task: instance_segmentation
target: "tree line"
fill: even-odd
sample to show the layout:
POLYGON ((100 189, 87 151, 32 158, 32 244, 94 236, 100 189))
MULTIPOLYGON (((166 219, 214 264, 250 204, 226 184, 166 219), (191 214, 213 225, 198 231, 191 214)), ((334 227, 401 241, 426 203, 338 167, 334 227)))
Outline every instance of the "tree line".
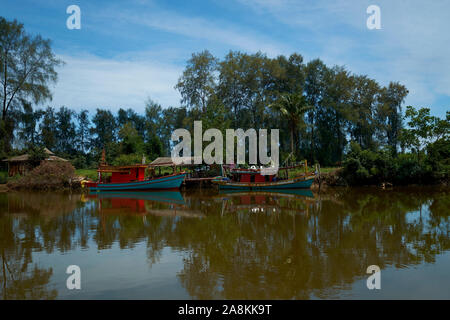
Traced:
POLYGON ((280 149, 282 158, 305 159, 328 166, 342 164, 350 150, 351 141, 363 149, 372 151, 387 150, 395 157, 400 152, 409 152, 417 155, 426 154, 425 141, 432 142, 449 137, 450 112, 442 119, 431 116, 429 109, 403 108, 408 89, 398 82, 391 82, 385 86, 365 75, 354 74, 342 66, 328 66, 319 59, 306 62, 299 53, 271 58, 260 52, 252 54, 232 50, 221 59, 214 56, 207 50, 192 54, 175 86, 181 96, 180 105, 165 108, 150 99, 145 103, 145 114, 140 114, 129 108, 123 107, 115 114, 106 108, 99 108, 91 113, 87 110, 76 111, 65 107, 38 109, 32 106, 46 101, 52 96, 47 86, 58 79, 55 68, 63 63, 55 57, 50 48, 50 41, 28 35, 17 21, 10 22, 0 17, 1 90, 0 94, 3 110, 0 128, 2 136, 0 153, 2 157, 44 146, 61 155, 73 160, 77 167, 92 166, 97 163, 102 149, 106 149, 109 162, 119 164, 140 161, 144 153, 148 159, 170 154, 172 130, 184 127, 192 132, 194 120, 203 120, 203 129, 217 128, 223 131, 228 128, 280 129, 280 149))

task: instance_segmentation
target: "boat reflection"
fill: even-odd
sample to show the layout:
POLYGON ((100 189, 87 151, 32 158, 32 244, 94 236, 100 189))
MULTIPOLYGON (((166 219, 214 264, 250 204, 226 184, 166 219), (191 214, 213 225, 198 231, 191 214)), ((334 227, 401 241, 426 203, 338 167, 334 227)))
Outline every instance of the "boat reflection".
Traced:
POLYGON ((91 193, 86 197, 98 200, 98 209, 100 214, 119 215, 127 214, 142 215, 150 214, 158 216, 172 216, 195 217, 199 217, 203 214, 194 210, 189 209, 182 195, 179 191, 165 191, 139 192, 108 191, 110 192, 103 192, 91 193))
POLYGON ((313 193, 309 190, 294 189, 290 190, 286 189, 287 190, 261 191, 252 191, 248 192, 238 191, 220 191, 218 197, 222 202, 222 215, 226 212, 232 212, 265 213, 272 214, 276 213, 301 214, 308 214, 309 208, 312 205, 316 203, 313 193))

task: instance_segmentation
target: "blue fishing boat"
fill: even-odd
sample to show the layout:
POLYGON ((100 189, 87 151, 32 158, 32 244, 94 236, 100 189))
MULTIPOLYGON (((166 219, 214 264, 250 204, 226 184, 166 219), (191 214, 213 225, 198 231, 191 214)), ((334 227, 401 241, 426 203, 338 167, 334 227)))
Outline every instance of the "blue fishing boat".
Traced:
POLYGON ((245 182, 233 181, 228 178, 219 177, 212 181, 214 184, 218 185, 220 189, 243 190, 274 190, 281 189, 279 190, 288 189, 309 189, 313 183, 315 178, 314 176, 309 176, 307 177, 299 177, 285 180, 265 182, 245 182))
POLYGON ((315 173, 309 172, 308 173, 306 160, 304 164, 288 167, 280 168, 276 174, 261 174, 261 169, 254 168, 246 169, 233 169, 224 176, 217 177, 211 182, 219 186, 219 189, 235 190, 264 191, 283 189, 309 189, 315 180, 315 173), (295 177, 290 178, 289 175, 288 170, 298 168, 296 167, 304 166, 305 172, 295 177))

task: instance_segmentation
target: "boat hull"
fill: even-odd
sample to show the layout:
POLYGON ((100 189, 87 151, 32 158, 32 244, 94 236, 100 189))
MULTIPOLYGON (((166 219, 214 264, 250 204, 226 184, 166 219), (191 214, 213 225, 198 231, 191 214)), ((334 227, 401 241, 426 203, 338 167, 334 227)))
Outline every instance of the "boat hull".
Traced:
POLYGON ((181 185, 184 180, 186 174, 181 174, 161 177, 148 180, 139 181, 122 183, 99 183, 94 186, 89 186, 89 191, 115 191, 148 190, 175 189, 179 189, 181 185))
POLYGON ((296 178, 274 182, 258 183, 248 183, 236 182, 220 180, 213 180, 213 183, 218 185, 220 189, 233 190, 266 190, 289 189, 309 189, 314 181, 314 176, 304 178, 296 178))

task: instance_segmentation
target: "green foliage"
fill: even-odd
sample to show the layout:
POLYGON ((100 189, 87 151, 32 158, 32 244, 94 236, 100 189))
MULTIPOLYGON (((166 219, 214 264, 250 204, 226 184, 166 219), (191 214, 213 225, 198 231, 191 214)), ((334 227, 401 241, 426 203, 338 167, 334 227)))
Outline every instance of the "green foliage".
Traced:
POLYGON ((78 121, 78 127, 76 130, 76 141, 77 149, 82 153, 89 149, 90 139, 90 131, 91 127, 90 126, 91 122, 89 118, 89 113, 87 110, 83 110, 76 114, 76 117, 78 121))
POLYGON ((128 122, 121 127, 118 134, 120 141, 121 139, 120 146, 120 153, 124 154, 143 153, 144 143, 142 138, 132 123, 128 122))
POLYGON ((122 154, 117 157, 114 160, 112 164, 118 166, 128 165, 139 164, 142 162, 142 154, 122 154))
POLYGON ((44 147, 40 146, 41 147, 35 146, 31 146, 28 151, 29 156, 31 161, 39 163, 40 162, 48 157, 48 154, 44 151, 44 147))
POLYGON ((76 155, 71 161, 71 162, 76 169, 84 169, 88 167, 88 165, 86 157, 83 155, 76 155))
POLYGON ((151 161, 157 158, 158 157, 163 155, 163 145, 159 137, 155 134, 151 134, 144 146, 144 150, 146 155, 147 155, 147 159, 151 161))
POLYGON ((395 81, 384 87, 365 75, 354 74, 342 66, 328 67, 320 58, 305 63, 299 53, 271 58, 260 52, 252 54, 232 50, 222 59, 215 58, 208 50, 192 54, 175 87, 181 93, 181 106, 164 108, 150 98, 145 103, 145 114, 141 115, 130 109, 120 109, 114 115, 110 110, 98 109, 92 117, 87 110, 76 112, 67 108, 48 107, 44 110, 34 110, 30 102, 41 103, 51 97, 48 85, 56 81, 55 67, 62 63, 52 53, 49 41, 26 33, 21 23, 0 18, 0 56, 5 63, 0 64, 0 79, 6 74, 8 79, 2 84, 8 95, 3 98, 4 90, 0 90, 3 111, 0 123, 0 158, 20 153, 28 148, 37 162, 43 156, 38 146, 46 147, 71 161, 78 169, 96 167, 105 148, 107 162, 113 164, 129 164, 140 163, 144 154, 148 162, 160 156, 169 156, 172 145, 171 134, 177 127, 192 131, 194 121, 202 120, 204 130, 217 127, 223 134, 227 128, 258 128, 280 129, 280 153, 283 159, 289 155, 325 166, 341 166, 344 159, 344 173, 353 184, 371 184, 389 180, 404 183, 432 181, 448 177, 448 141, 450 134, 450 111, 443 120, 432 116, 429 108, 416 109, 407 106, 404 116, 401 108, 409 90, 395 81), (12 140, 23 149, 12 150, 12 140), (349 141, 358 142, 350 146, 349 141))
POLYGON ((283 94, 276 102, 271 105, 271 108, 278 112, 288 121, 290 129, 291 153, 294 154, 295 152, 294 148, 295 142, 295 132, 300 128, 298 127, 304 126, 304 114, 313 108, 307 104, 307 99, 300 93, 293 93, 291 94, 283 94))
POLYGON ((4 171, 0 171, 0 184, 4 184, 7 183, 8 176, 8 172, 4 171))
POLYGON ((385 181, 389 181, 393 170, 393 159, 390 151, 386 150, 375 152, 368 150, 362 150, 358 143, 352 142, 350 148, 350 150, 343 164, 344 169, 342 174, 349 184, 376 184, 385 181))
POLYGON ((343 164, 344 167, 343 174, 344 179, 351 185, 370 185, 388 182, 398 185, 438 183, 441 178, 433 174, 432 166, 425 162, 418 162, 416 154, 400 154, 394 157, 394 153, 388 149, 376 151, 366 150, 362 150, 358 144, 352 142, 350 151, 347 156, 343 164))
POLYGON ((76 175, 84 178, 90 180, 96 181, 98 177, 98 174, 96 169, 77 169, 75 172, 76 175))
POLYGON ((76 129, 74 124, 73 119, 75 112, 65 107, 61 107, 56 114, 56 121, 58 138, 55 150, 62 153, 70 154, 74 153, 73 151, 76 145, 76 129))
POLYGON ((92 141, 93 147, 94 147, 100 150, 103 148, 116 141, 117 124, 116 120, 111 111, 107 110, 97 109, 95 114, 92 120, 93 126, 91 129, 92 141))
POLYGON ((182 103, 193 108, 197 108, 203 112, 205 111, 210 97, 214 92, 215 86, 214 72, 217 64, 217 59, 207 50, 204 51, 197 54, 193 53, 191 59, 187 62, 187 66, 175 87, 180 91, 182 98, 182 103))
POLYGON ((48 107, 44 112, 42 121, 40 124, 40 141, 42 145, 50 149, 50 150, 54 149, 57 144, 58 135, 57 120, 54 108, 48 107))
POLYGON ((436 178, 449 181, 450 177, 450 139, 441 138, 435 142, 427 146, 427 156, 426 163, 430 166, 432 171, 436 178))
MULTIPOLYGON (((32 100, 36 104, 52 98, 49 85, 55 83, 57 79, 56 67, 60 66, 63 62, 56 58, 50 47, 50 40, 44 39, 39 35, 33 35, 26 33, 22 24, 16 21, 9 21, 0 16, 0 77, 2 80, 0 86, 0 97, 2 112, 1 120, 4 121, 8 119, 17 119, 14 114, 20 106, 26 101, 32 100)), ((11 141, 11 137, 14 127, 8 129, 8 134, 2 136, 3 141, 2 146, 4 151, 9 151, 11 141)))

